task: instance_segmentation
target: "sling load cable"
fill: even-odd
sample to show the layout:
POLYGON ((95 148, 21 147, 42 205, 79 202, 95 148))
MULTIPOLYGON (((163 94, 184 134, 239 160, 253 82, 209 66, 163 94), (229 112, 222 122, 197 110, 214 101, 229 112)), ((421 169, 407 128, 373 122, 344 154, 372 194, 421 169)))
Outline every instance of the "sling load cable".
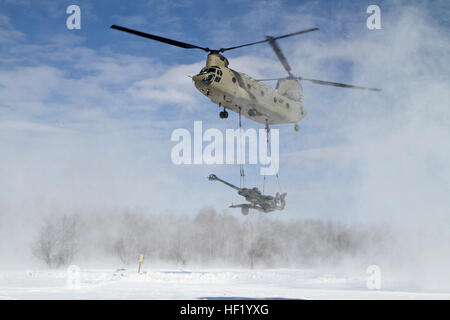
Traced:
MULTIPOLYGON (((266 130, 266 154, 268 153, 269 149, 269 133, 270 129, 269 128, 268 121, 266 118, 265 132, 266 130)), ((264 196, 265 192, 265 186, 266 180, 266 176, 264 173, 263 180, 263 187, 262 193, 264 196)))
MULTIPOLYGON (((266 124, 265 128, 266 132, 266 142, 267 144, 266 149, 266 153, 268 153, 270 149, 271 152, 271 141, 269 137, 269 133, 270 131, 268 123, 266 118, 266 124)), ((276 175, 276 176, 279 189, 281 194, 283 193, 282 190, 282 185, 281 187, 279 176, 277 172, 276 175)), ((264 175, 263 182, 263 194, 265 193, 265 189, 266 175, 264 175)))
POLYGON ((245 176, 243 164, 243 152, 242 147, 243 149, 242 136, 242 130, 241 111, 241 107, 239 107, 239 134, 240 158, 240 188, 246 187, 245 186, 245 176))

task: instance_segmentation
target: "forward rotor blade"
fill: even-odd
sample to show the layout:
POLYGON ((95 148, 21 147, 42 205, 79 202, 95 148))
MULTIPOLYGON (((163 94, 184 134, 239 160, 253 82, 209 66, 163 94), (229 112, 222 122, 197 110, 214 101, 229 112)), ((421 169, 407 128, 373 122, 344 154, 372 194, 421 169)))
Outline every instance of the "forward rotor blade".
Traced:
POLYGON ((154 35, 139 31, 120 26, 116 25, 112 25, 110 28, 129 33, 146 38, 161 42, 175 46, 187 49, 200 49, 207 52, 211 52, 209 48, 205 48, 190 44, 170 39, 154 35))
POLYGON ((289 37, 314 31, 319 30, 319 28, 313 28, 309 29, 280 36, 276 37, 272 37, 271 39, 268 39, 250 43, 232 47, 227 48, 223 48, 218 51, 222 52, 235 49, 244 47, 258 44, 267 42, 272 40, 276 40, 289 37))
POLYGON ((278 58, 285 69, 289 75, 290 76, 292 77, 291 68, 287 61, 287 60, 274 38, 269 36, 266 36, 266 37, 269 41, 269 43, 275 52, 278 58))
POLYGON ((345 88, 350 88, 364 90, 377 91, 381 91, 381 89, 377 88, 372 88, 357 86, 349 84, 346 84, 334 82, 319 80, 299 77, 296 79, 301 80, 309 81, 316 84, 332 86, 340 87, 345 88))

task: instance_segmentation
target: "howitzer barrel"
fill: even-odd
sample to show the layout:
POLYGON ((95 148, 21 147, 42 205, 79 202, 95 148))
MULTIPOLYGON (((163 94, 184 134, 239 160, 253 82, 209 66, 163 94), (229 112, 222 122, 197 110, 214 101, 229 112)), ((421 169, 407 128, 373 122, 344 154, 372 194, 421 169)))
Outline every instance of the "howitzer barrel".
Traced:
POLYGON ((221 182, 226 185, 227 185, 232 188, 237 190, 239 190, 237 191, 242 190, 236 186, 225 181, 219 178, 215 175, 214 174, 210 174, 208 177, 208 179, 212 181, 216 180, 221 182))

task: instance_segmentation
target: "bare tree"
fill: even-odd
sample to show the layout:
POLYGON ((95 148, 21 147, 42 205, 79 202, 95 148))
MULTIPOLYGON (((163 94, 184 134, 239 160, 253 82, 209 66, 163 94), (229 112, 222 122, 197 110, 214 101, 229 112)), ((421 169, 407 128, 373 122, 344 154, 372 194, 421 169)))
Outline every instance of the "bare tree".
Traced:
POLYGON ((250 246, 248 250, 248 255, 250 263, 250 268, 253 269, 256 262, 259 261, 266 261, 271 258, 272 252, 272 248, 271 244, 268 240, 263 237, 260 236, 250 244, 250 246))
POLYGON ((36 239, 32 246, 32 252, 34 256, 38 259, 44 261, 49 267, 53 266, 57 252, 58 240, 58 236, 56 231, 56 227, 52 221, 48 218, 47 218, 39 231, 38 235, 36 239))
POLYGON ((52 216, 44 219, 32 249, 35 256, 53 268, 70 263, 76 255, 97 257, 101 259, 112 256, 125 265, 136 261, 140 253, 144 254, 147 261, 167 261, 183 265, 190 263, 210 264, 221 263, 253 267, 282 266, 292 266, 301 267, 322 264, 335 264, 348 258, 373 256, 384 252, 389 244, 389 238, 384 229, 366 228, 359 226, 348 227, 333 221, 326 222, 315 219, 293 219, 289 221, 278 220, 276 216, 250 215, 246 217, 236 216, 228 212, 218 212, 211 208, 202 210, 194 217, 164 213, 157 215, 146 215, 139 211, 129 212, 116 211, 94 214, 52 216), (81 224, 83 228, 83 238, 79 237, 81 224))
POLYGON ((134 255, 133 244, 130 240, 130 238, 124 237, 120 237, 114 244, 113 250, 116 255, 122 263, 128 265, 131 261, 134 255))
POLYGON ((145 237, 148 229, 148 222, 145 217, 136 213, 126 212, 120 216, 118 235, 118 239, 114 241, 113 248, 113 252, 123 264, 129 264, 139 256, 139 254, 146 254, 148 250, 145 237))
POLYGON ((43 261, 50 267, 58 267, 64 265, 68 265, 73 259, 77 250, 77 236, 79 224, 79 216, 75 214, 76 215, 64 215, 59 217, 54 215, 46 217, 36 239, 36 240, 32 246, 32 252, 35 257, 43 261))

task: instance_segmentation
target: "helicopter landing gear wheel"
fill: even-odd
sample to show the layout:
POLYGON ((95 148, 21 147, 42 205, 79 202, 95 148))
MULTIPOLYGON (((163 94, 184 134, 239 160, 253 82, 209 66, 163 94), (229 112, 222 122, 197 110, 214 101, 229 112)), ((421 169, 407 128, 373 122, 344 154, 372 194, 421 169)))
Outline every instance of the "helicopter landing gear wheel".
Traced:
POLYGON ((297 133, 300 129, 300 128, 298 124, 296 124, 294 125, 294 129, 297 133))
POLYGON ((223 119, 229 118, 228 117, 228 113, 225 109, 223 112, 222 110, 219 114, 220 118, 223 119))

